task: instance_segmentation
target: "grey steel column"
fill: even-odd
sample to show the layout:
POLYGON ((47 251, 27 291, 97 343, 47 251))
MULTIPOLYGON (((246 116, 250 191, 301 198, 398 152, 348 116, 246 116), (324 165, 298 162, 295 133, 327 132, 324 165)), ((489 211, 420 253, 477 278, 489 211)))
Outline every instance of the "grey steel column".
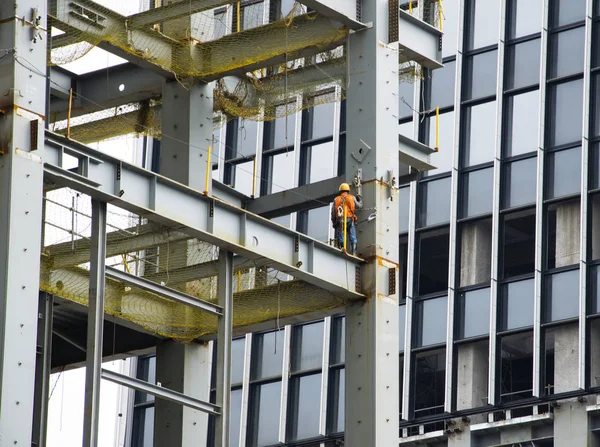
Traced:
POLYGON ((496 386, 496 361, 497 339, 498 291, 499 268, 498 257, 500 238, 499 232, 500 222, 501 177, 502 143, 502 133, 504 102, 504 73, 506 26, 506 0, 500 0, 500 31, 498 49, 498 67, 496 97, 495 154, 493 172, 492 233, 490 293, 489 337, 488 364, 488 403, 492 405, 496 404, 495 390, 496 386))
POLYGON ((29 447, 31 443, 35 374, 37 319, 38 312, 43 179, 42 160, 43 135, 46 93, 46 2, 28 0, 0 1, 0 247, 0 444, 29 447))
POLYGON ((219 316, 218 323, 217 356, 216 379, 217 383, 216 398, 217 405, 221 407, 221 415, 216 417, 215 426, 215 445, 229 447, 230 443, 229 435, 230 413, 231 371, 232 320, 233 314, 233 290, 232 286, 233 272, 233 253, 222 249, 219 253, 218 296, 219 305, 223 308, 223 315, 219 316))
POLYGON ((348 54, 349 80, 347 91, 347 124, 346 179, 351 180, 358 169, 362 169, 362 187, 364 207, 376 209, 376 219, 358 225, 358 254, 368 262, 361 270, 362 292, 367 296, 367 300, 350 302, 346 307, 346 367, 345 402, 346 428, 345 443, 346 447, 389 446, 399 443, 399 319, 397 285, 399 257, 399 217, 398 194, 392 183, 398 178, 399 158, 398 127, 398 44, 388 44, 389 12, 388 3, 375 0, 362 0, 362 22, 372 24, 372 28, 349 35, 349 50, 348 54))
POLYGON ((36 372, 35 397, 32 443, 39 447, 45 447, 46 443, 49 390, 51 363, 52 341, 53 307, 53 296, 46 293, 40 293, 38 313, 37 357, 36 372))
POLYGON ((533 337, 533 395, 539 398, 541 390, 541 331, 542 309, 543 267, 543 209, 544 187, 545 134, 546 116, 546 71, 547 65, 549 6, 549 0, 544 0, 543 11, 543 24, 541 36, 540 75, 540 103, 539 116, 538 155, 536 206, 535 249, 535 272, 534 281, 535 285, 534 308, 533 337))
POLYGON ((588 245, 587 238, 588 232, 589 180, 588 176, 589 154, 590 99, 591 89, 592 30, 593 0, 588 0, 586 10, 584 68, 584 76, 583 115, 582 161, 581 184, 580 249, 580 285, 579 308, 579 373, 578 381, 580 390, 586 388, 586 370, 587 308, 587 301, 588 245))
POLYGON ((83 447, 96 447, 98 443, 98 436, 100 389, 102 366, 105 283, 106 235, 107 203, 92 199, 91 243, 90 258, 90 269, 87 336, 85 396, 84 410, 83 447))

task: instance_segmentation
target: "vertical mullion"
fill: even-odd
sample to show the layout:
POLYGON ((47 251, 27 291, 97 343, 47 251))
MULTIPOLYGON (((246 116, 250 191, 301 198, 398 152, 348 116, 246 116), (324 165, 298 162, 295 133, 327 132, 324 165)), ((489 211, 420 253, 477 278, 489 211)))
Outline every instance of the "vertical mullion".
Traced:
POLYGON ((326 317, 324 321, 323 348, 322 359, 322 371, 320 408, 319 431, 319 435, 323 436, 327 436, 327 417, 328 403, 329 371, 329 364, 331 348, 331 339, 332 317, 326 317))
POLYGON ((587 233, 588 229, 589 183, 588 173, 589 157, 590 100, 591 94, 591 71, 593 15, 593 0, 587 0, 585 31, 584 76, 584 88, 583 100, 582 151, 581 196, 580 235, 580 274, 579 319, 579 372, 578 381, 580 390, 586 388, 586 363, 587 315, 587 269, 588 250, 587 233))
POLYGON ((453 154, 450 216, 449 241, 449 260, 448 283, 446 348, 445 403, 444 408, 447 413, 452 411, 454 348, 454 311, 456 280, 457 224, 459 197, 458 197, 460 158, 461 101, 462 93, 463 50, 464 46, 465 25, 464 16, 466 0, 459 0, 458 39, 456 61, 456 70, 454 92, 455 126, 453 140, 453 154))
POLYGON ((102 362, 104 313, 105 281, 106 235, 107 203, 92 199, 91 241, 89 294, 88 311, 85 395, 83 437, 82 446, 87 447, 96 447, 98 443, 98 432, 100 405, 100 389, 102 362))
POLYGON ((540 397, 541 388, 541 330, 542 308, 543 270, 543 209, 544 187, 544 175, 546 124, 546 107, 547 87, 546 82, 548 57, 547 59, 548 41, 549 0, 543 0, 543 16, 541 40, 540 69, 540 102, 539 115, 538 156, 536 207, 535 250, 535 286, 534 307, 533 342, 533 396, 540 397))
POLYGON ((500 0, 500 35, 498 47, 498 68, 496 98, 497 103, 496 116, 494 172, 493 187, 492 234, 490 293, 490 319, 488 363, 488 403, 492 405, 496 404, 495 390, 496 386, 496 375, 497 323, 498 291, 498 267, 499 235, 501 170, 504 105, 504 78, 506 27, 507 0, 500 0))
POLYGON ((240 429, 239 446, 245 446, 246 444, 249 411, 250 379, 251 371, 252 351, 253 333, 248 333, 245 337, 244 360, 242 384, 242 403, 240 421, 240 429))
POLYGON ((288 406, 289 385, 290 371, 291 367, 290 363, 291 355, 291 340, 292 326, 287 324, 284 331, 283 361, 282 370, 282 381, 281 390, 280 411, 279 438, 280 443, 286 443, 286 433, 288 406))

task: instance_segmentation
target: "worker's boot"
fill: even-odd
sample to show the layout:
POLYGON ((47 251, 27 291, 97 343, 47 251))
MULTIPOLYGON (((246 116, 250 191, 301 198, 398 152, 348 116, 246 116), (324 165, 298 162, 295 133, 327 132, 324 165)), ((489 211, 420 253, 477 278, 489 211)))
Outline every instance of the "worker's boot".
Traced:
POLYGON ((356 243, 352 243, 351 246, 351 252, 350 254, 354 256, 356 255, 357 245, 356 243))

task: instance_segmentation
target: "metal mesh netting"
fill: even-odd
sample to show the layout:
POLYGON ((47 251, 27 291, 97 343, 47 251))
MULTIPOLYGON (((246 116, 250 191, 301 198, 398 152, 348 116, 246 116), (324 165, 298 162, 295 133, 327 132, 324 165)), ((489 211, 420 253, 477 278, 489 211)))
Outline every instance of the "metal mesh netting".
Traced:
MULTIPOLYGON (((306 14, 306 7, 297 2, 287 11, 277 10, 277 2, 272 2, 271 10, 266 10, 262 1, 247 1, 229 4, 204 11, 194 9, 197 2, 183 0, 179 2, 154 2, 157 9, 128 16, 119 14, 100 4, 107 0, 94 1, 49 0, 49 20, 53 28, 49 63, 59 65, 77 60, 95 46, 116 48, 146 60, 174 74, 183 86, 215 78, 214 109, 228 118, 240 117, 248 120, 267 121, 316 105, 313 100, 289 101, 296 96, 311 97, 316 91, 335 86, 331 94, 319 95, 317 99, 323 103, 344 99, 348 64, 344 48, 348 30, 336 22, 313 12, 306 14), (221 78, 223 74, 235 75, 221 78)), ((71 137, 85 143, 93 142, 134 132, 160 138, 159 98, 83 116, 71 123, 71 137)), ((441 0, 423 0, 419 2, 401 2, 401 8, 436 27, 440 25, 443 16, 441 0)), ((399 53, 399 77, 401 82, 418 82, 425 74, 419 65, 404 59, 399 53)), ((66 121, 57 125, 56 130, 66 129, 66 121)), ((86 98, 74 91, 75 96, 85 102, 86 98)))
MULTIPOLYGON (((107 266, 111 266, 206 301, 217 303, 217 270, 218 248, 189 236, 178 229, 162 226, 109 205, 107 224, 107 266)), ((68 189, 47 192, 45 200, 44 243, 40 284, 42 290, 85 305, 88 301, 91 212, 90 198, 68 189)), ((257 264, 248 260, 240 260, 236 257, 233 282, 234 300, 234 328, 311 312, 324 311, 344 306, 345 300, 270 267, 267 263, 257 264)), ((217 333, 217 318, 206 312, 183 305, 111 279, 106 279, 105 312, 134 323, 158 335, 182 341, 188 341, 207 334, 217 333)))

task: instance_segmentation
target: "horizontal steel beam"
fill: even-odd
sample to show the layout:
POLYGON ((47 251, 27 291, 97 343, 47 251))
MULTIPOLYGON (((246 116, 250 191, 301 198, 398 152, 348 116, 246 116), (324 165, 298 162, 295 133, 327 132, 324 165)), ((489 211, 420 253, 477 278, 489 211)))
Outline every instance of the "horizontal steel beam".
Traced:
POLYGON ((412 167, 422 172, 423 172, 435 169, 435 166, 430 163, 430 155, 435 152, 435 150, 417 141, 400 134, 399 135, 399 158, 401 163, 412 167))
POLYGON ((128 26, 137 28, 141 27, 145 27, 171 20, 187 16, 228 4, 234 2, 229 0, 189 0, 171 4, 135 14, 127 17, 128 26))
POLYGON ((157 385, 108 370, 102 369, 101 377, 106 380, 126 387, 144 393, 194 409, 213 415, 220 415, 220 407, 214 404, 197 399, 186 395, 157 385))
POLYGON ((349 29, 358 30, 364 29, 368 26, 358 21, 356 15, 356 3, 345 0, 300 0, 300 2, 315 11, 325 16, 336 20, 348 27, 349 29))
POLYGON ((443 67, 442 60, 442 32, 436 28, 430 25, 401 9, 399 9, 398 32, 398 45, 402 61, 413 61, 429 69, 435 69, 443 67))
POLYGON ((363 261, 357 258, 345 255, 339 250, 305 235, 289 229, 214 197, 208 197, 200 192, 144 169, 99 152, 47 131, 45 150, 45 182, 69 187, 159 223, 172 226, 192 236, 257 262, 268 260, 270 266, 339 296, 350 298, 365 298, 356 288, 356 276, 363 261), (63 168, 64 153, 79 159, 79 166, 72 170, 63 168))
POLYGON ((138 277, 116 269, 111 267, 106 267, 105 274, 107 278, 110 278, 162 297, 188 306, 208 312, 214 315, 222 315, 223 310, 220 306, 198 299, 194 297, 143 278, 138 277))
POLYGON ((329 204, 338 194, 339 186, 345 179, 340 176, 291 189, 250 200, 246 203, 246 209, 251 212, 270 219, 275 217, 284 216, 294 212, 316 208, 329 204))

